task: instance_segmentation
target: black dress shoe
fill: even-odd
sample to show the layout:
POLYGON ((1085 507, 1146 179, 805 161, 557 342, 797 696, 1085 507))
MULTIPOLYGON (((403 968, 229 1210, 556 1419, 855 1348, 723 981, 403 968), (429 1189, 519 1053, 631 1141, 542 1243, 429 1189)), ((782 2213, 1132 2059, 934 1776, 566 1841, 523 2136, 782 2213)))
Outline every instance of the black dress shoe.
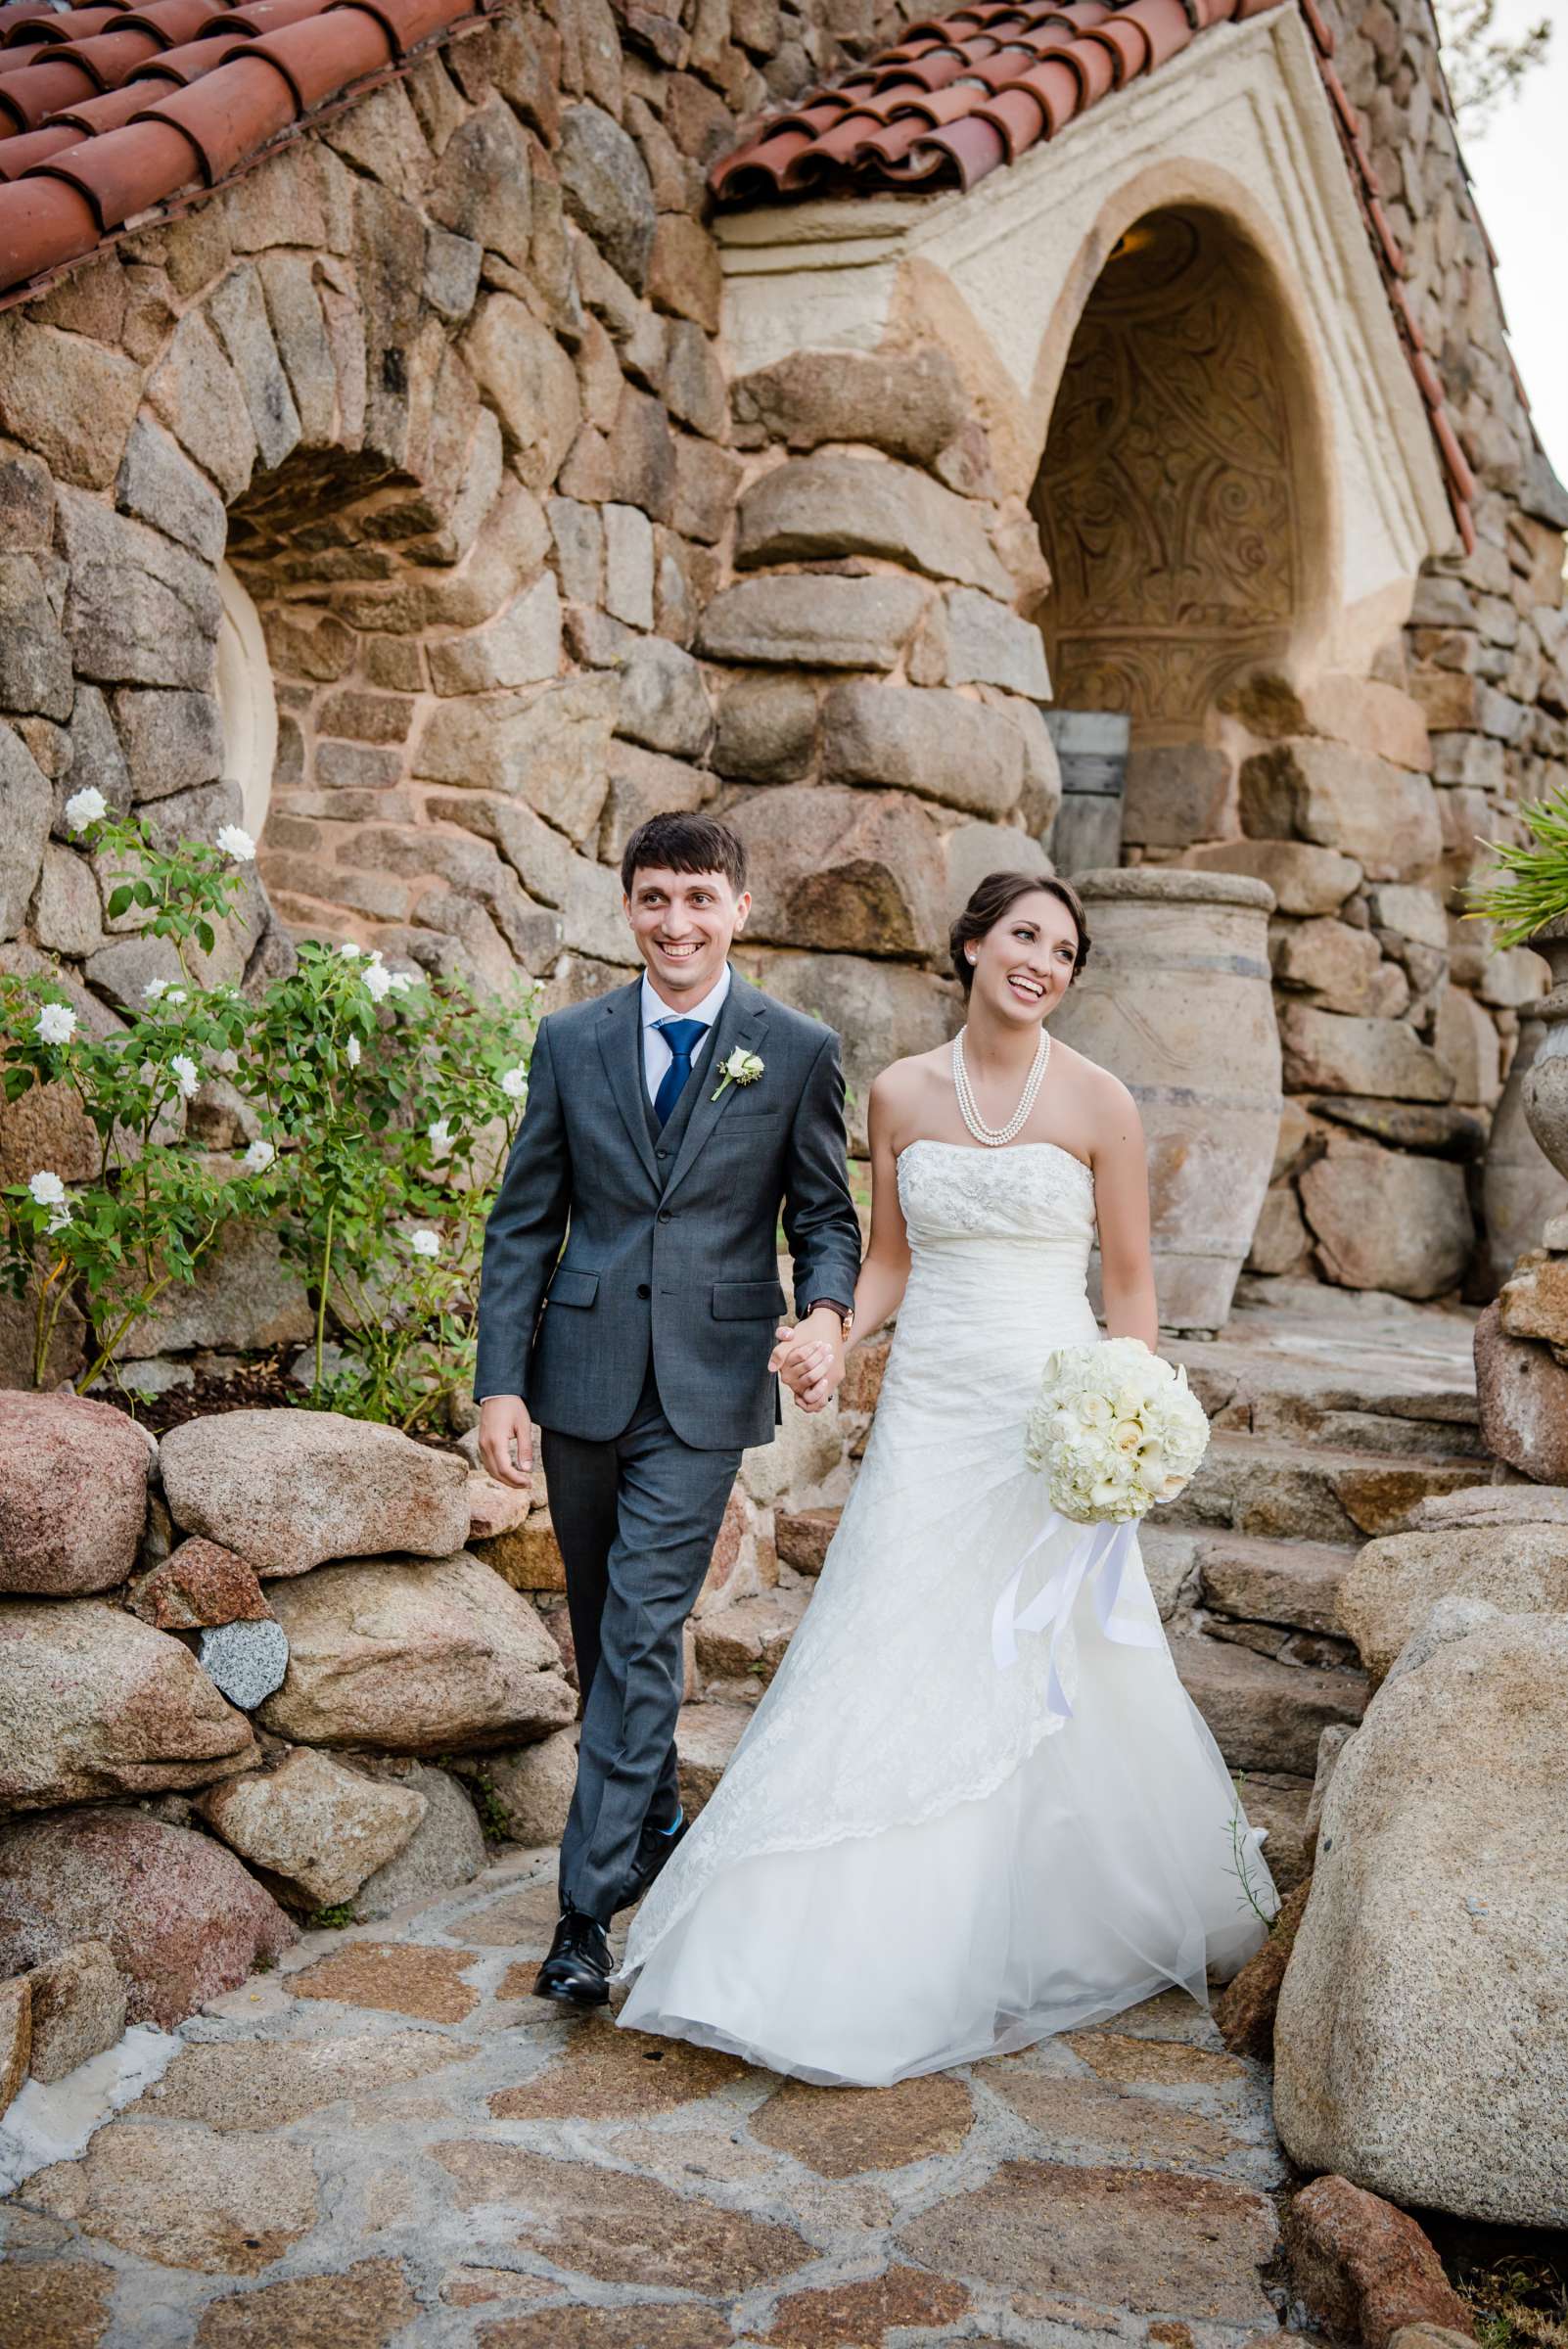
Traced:
POLYGON ((568 1905, 563 1912, 548 1955, 535 1980, 534 1995, 580 2007, 591 2007, 609 2003, 608 1980, 614 1964, 603 1925, 592 1916, 568 1905))
POLYGON ((668 1827, 643 1826, 629 1879, 616 1906, 618 1911, 638 1902, 649 1889, 688 1831, 690 1823, 681 1810, 672 1825, 668 1827))

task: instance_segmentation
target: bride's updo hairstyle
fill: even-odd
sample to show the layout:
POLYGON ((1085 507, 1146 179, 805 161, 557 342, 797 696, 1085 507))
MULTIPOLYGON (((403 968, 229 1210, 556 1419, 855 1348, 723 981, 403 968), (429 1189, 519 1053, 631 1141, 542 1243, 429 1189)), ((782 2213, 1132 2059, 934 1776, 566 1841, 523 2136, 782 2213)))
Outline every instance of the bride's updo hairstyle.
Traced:
POLYGON ((1055 898, 1070 913, 1078 931, 1078 945, 1073 974, 1075 982, 1086 963, 1091 945, 1084 906, 1078 895, 1067 882, 1054 877, 1005 871, 989 874, 977 887, 960 914, 951 925, 949 936, 950 954, 955 973, 967 995, 973 986, 974 970, 964 950, 967 944, 979 942, 1003 920, 1014 904, 1025 896, 1039 893, 1055 898))

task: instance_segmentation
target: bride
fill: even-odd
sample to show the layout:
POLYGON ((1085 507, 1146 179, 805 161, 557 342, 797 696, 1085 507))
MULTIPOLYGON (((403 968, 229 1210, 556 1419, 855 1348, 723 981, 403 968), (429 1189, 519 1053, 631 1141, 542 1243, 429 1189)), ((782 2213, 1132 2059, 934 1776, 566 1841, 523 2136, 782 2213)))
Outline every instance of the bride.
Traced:
MULTIPOLYGON (((1275 1898, 1212 1736, 1178 1681, 1135 1545, 1103 1630, 1092 1584, 1079 1589, 1051 1689, 1045 1640, 1025 1634, 993 1650, 993 1616, 1048 1513, 1042 1479, 1024 1463, 1025 1423, 1051 1350, 1097 1338, 1084 1277, 1097 1222, 1107 1334, 1157 1341, 1144 1142, 1135 1104, 1122 1082, 1048 1035, 1048 1024, 1090 950, 1083 905, 1063 882, 1002 872, 983 881, 951 931, 952 961, 969 1002, 957 1042, 893 1064, 871 1088, 872 1225, 854 1303, 858 1336, 899 1317, 870 1443, 807 1612, 712 1800, 641 1904, 627 1942, 621 2025, 717 2047, 812 2082, 878 2085, 1008 2050, 1110 2015, 1175 1984, 1203 2002, 1208 1978, 1227 1978, 1265 1934, 1240 1874, 1267 1913, 1275 1898)), ((826 1401, 825 1355, 800 1336, 783 1338, 775 1360, 807 1408, 826 1401)), ((1034 1592, 1077 1541, 1070 1527, 1028 1556, 1023 1596, 1034 1592)))

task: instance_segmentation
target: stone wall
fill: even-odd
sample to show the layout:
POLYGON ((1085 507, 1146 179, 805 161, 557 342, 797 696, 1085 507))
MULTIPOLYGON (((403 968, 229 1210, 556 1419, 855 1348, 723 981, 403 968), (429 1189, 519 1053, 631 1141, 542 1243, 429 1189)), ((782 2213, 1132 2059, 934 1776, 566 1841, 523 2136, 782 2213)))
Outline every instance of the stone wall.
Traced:
POLYGON ((1468 1276, 1472 1295, 1490 1294, 1502 1266, 1471 1255, 1473 1223, 1484 1213, 1480 1160, 1529 1005, 1546 987, 1546 965, 1529 949, 1491 953, 1486 925, 1460 920, 1464 885, 1489 869, 1488 843, 1523 837, 1514 808, 1568 784, 1568 616, 1562 607, 1566 498, 1537 441, 1510 354, 1486 233, 1470 195, 1425 0, 1329 0, 1338 70, 1361 120, 1389 222, 1407 259, 1405 290, 1473 474, 1476 547, 1425 567, 1406 628, 1377 648, 1357 709, 1272 706, 1265 690, 1242 699, 1235 718, 1270 740, 1240 738, 1242 829, 1313 845, 1247 850, 1247 869, 1284 876, 1275 951, 1291 1105, 1282 1129, 1276 1185, 1260 1224, 1253 1268, 1275 1273, 1313 1264, 1329 1277, 1430 1296, 1468 1276), (1349 816, 1352 800, 1375 811, 1373 853, 1364 853, 1349 816), (1353 742, 1362 759, 1290 740, 1307 733, 1353 742))
MULTIPOLYGON (((522 965, 557 1003, 605 987, 632 968, 614 866, 631 826, 653 809, 711 806, 734 814, 760 878, 745 967, 847 1033, 855 1116, 876 1067, 949 1034, 958 1014, 941 944, 954 899, 995 863, 1044 865, 1059 780, 1040 715, 1050 594, 1036 515, 997 487, 981 415, 937 348, 788 362, 731 384, 719 336, 721 277, 702 178, 744 115, 898 32, 895 18, 709 0, 689 18, 563 0, 542 14, 475 27, 181 216, 124 239, 0 321, 0 967, 63 970, 95 1022, 113 1024, 154 967, 131 913, 108 922, 97 878, 64 835, 63 800, 87 782, 172 831, 207 834, 237 810, 214 665, 225 559, 259 609, 281 721, 258 893, 217 951, 221 976, 263 975, 288 954, 287 932, 352 937, 486 983, 522 965)), ((1340 48, 1479 486, 1476 553, 1437 565, 1366 674, 1257 678, 1226 695, 1203 740, 1143 742, 1130 773, 1126 855, 1262 870, 1281 897, 1274 945, 1293 1106, 1253 1264, 1436 1295, 1457 1284, 1472 1251, 1474 1161, 1538 968, 1528 953, 1494 959, 1454 920, 1454 892, 1518 797, 1560 777, 1567 735, 1558 491, 1530 440, 1439 88, 1422 0, 1403 31, 1380 1, 1340 48), (1416 1223, 1433 1236, 1412 1257, 1390 1236, 1416 1223)), ((0 1174, 13 1181, 40 1163, 34 1113, 0 1128, 0 1174)))

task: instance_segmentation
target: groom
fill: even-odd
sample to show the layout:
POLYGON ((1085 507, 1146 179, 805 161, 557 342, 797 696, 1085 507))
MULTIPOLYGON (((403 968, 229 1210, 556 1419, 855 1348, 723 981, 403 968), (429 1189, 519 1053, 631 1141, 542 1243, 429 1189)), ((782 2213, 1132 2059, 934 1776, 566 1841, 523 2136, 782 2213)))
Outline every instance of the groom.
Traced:
POLYGON ((624 909, 646 970, 639 982, 545 1017, 536 1036, 526 1114, 486 1228, 479 1312, 480 1452, 488 1471, 510 1485, 527 1484, 537 1421, 584 1705, 576 1788, 560 1856, 561 1920, 535 1992, 584 2007, 605 2003, 612 1962, 605 1931, 615 1911, 641 1898, 683 1832, 673 1733, 684 1681, 682 1630, 701 1589, 743 1450, 772 1440, 779 1406, 770 1358, 783 1298, 774 1237, 781 1211, 799 1313, 830 1346, 829 1381, 841 1375, 861 1249, 850 1188, 837 1036, 744 982, 727 954, 750 910, 742 842, 718 819, 681 813, 654 816, 632 835, 622 863, 624 909))

